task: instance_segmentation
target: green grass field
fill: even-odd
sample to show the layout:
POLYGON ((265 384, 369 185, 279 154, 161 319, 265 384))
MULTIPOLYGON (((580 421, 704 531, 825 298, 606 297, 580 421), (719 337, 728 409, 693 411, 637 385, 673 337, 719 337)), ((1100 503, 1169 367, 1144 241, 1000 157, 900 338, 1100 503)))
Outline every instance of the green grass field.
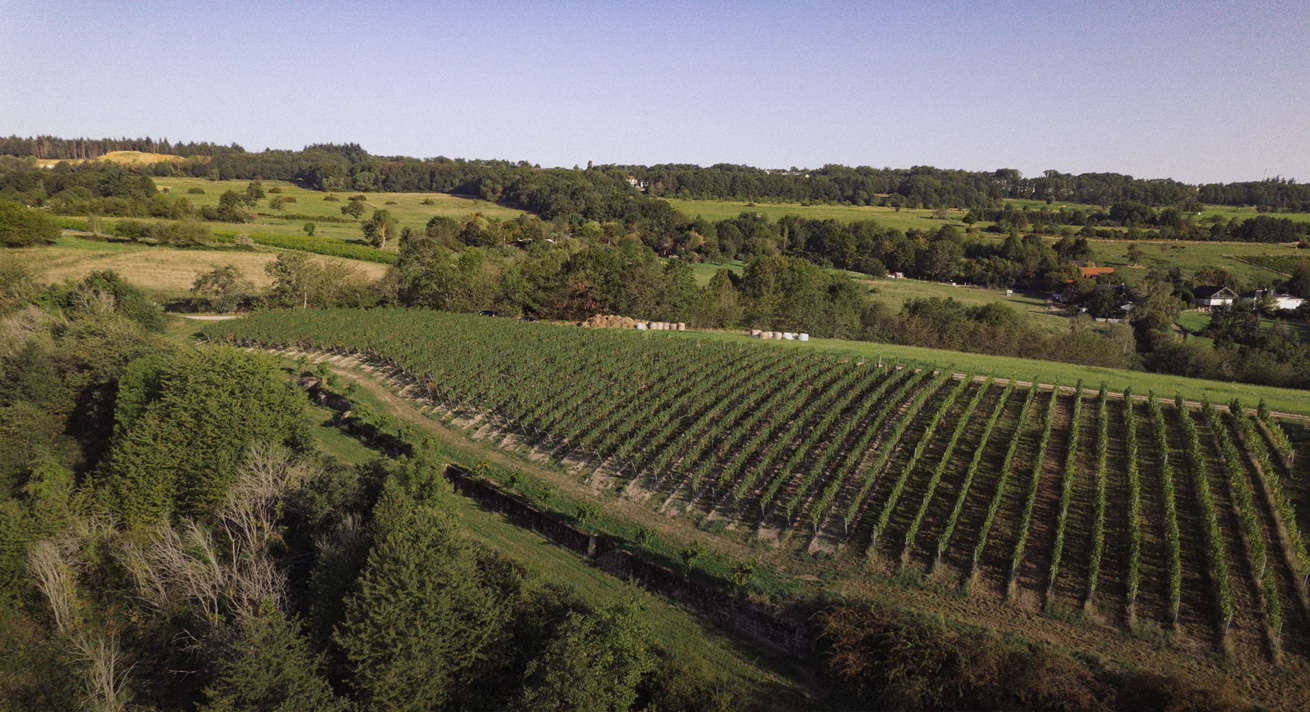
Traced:
POLYGON ((674 199, 666 199, 676 210, 689 217, 699 216, 711 221, 734 218, 744 212, 762 214, 774 221, 786 215, 791 215, 820 220, 830 219, 846 222, 862 220, 875 220, 881 224, 906 230, 913 228, 930 231, 948 223, 963 228, 962 218, 967 214, 966 210, 947 210, 948 218, 944 220, 933 215, 934 210, 905 208, 898 211, 892 208, 871 206, 816 205, 806 206, 796 203, 751 203, 736 201, 701 201, 674 199))
MULTIPOLYGON (((250 223, 210 223, 213 229, 303 235, 304 219, 287 220, 279 215, 296 214, 342 218, 340 208, 354 192, 338 192, 339 201, 325 201, 326 192, 304 189, 289 181, 262 181, 267 196, 252 209, 255 217, 250 223), (280 196, 296 198, 296 202, 287 204, 281 213, 268 208, 268 200, 280 194, 267 193, 273 187, 281 188, 280 196)), ((523 214, 520 210, 504 207, 491 202, 441 193, 377 193, 366 193, 368 210, 385 209, 392 213, 403 227, 422 229, 429 219, 438 215, 460 219, 477 212, 496 219, 512 219, 523 214), (429 199, 433 204, 422 204, 429 199)), ((173 199, 184 198, 194 206, 217 206, 221 194, 228 190, 243 192, 250 181, 239 180, 213 181, 205 178, 169 177, 156 179, 157 187, 173 199), (203 190, 203 194, 188 194, 193 187, 203 190)), ((343 239, 362 239, 360 223, 331 223, 318 221, 315 236, 343 239)))
POLYGON ((1128 241, 1090 240, 1093 258, 1097 265, 1116 267, 1115 275, 1128 285, 1139 283, 1151 268, 1167 269, 1176 266, 1189 275, 1205 267, 1219 267, 1231 272, 1246 284, 1280 281, 1286 277, 1281 273, 1243 261, 1243 257, 1262 255, 1293 256, 1304 253, 1291 245, 1165 241, 1149 241, 1138 243, 1145 254, 1136 267, 1131 266, 1126 255, 1128 241))

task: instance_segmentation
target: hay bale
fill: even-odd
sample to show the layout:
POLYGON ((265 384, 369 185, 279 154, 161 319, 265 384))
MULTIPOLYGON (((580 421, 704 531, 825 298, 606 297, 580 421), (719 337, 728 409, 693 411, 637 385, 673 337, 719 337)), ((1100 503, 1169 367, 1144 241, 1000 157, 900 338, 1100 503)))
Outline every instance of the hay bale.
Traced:
POLYGON ((801 333, 798 335, 798 339, 803 342, 805 342, 809 340, 809 334, 807 333, 801 333))
POLYGON ((635 326, 635 330, 647 330, 647 324, 643 322, 638 322, 635 326))
POLYGON ((794 340, 795 336, 792 332, 783 332, 783 340, 794 340))
POLYGON ((750 336, 754 338, 760 338, 762 331, 759 329, 750 329, 750 336))
POLYGON ((676 326, 676 330, 679 331, 685 331, 686 329, 686 324, 681 322, 679 322, 676 326))

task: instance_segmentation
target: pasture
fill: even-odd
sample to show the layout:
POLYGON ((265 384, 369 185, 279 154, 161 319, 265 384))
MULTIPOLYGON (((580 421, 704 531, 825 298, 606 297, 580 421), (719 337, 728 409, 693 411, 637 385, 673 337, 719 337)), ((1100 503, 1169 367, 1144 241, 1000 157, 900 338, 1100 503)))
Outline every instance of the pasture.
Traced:
POLYGON ((969 211, 958 209, 947 210, 948 217, 944 220, 933 215, 934 210, 905 208, 898 210, 888 207, 815 204, 806 206, 796 203, 751 203, 740 201, 703 201, 666 198, 667 202, 679 212, 691 218, 699 216, 711 221, 735 218, 743 212, 761 214, 776 222, 781 217, 793 215, 809 219, 849 222, 864 220, 875 220, 881 224, 905 230, 911 229, 934 230, 947 223, 963 228, 961 220, 969 211))
MULTIPOLYGON (((324 200, 328 193, 302 188, 291 182, 270 180, 261 182, 266 195, 252 210, 255 219, 248 223, 210 223, 215 230, 228 230, 303 235, 304 222, 315 222, 315 236, 352 240, 363 239, 359 222, 331 222, 315 221, 314 217, 349 218, 341 213, 341 208, 355 192, 349 191, 335 194, 339 201, 324 200), (279 211, 271 210, 268 200, 280 196, 296 199, 279 211), (304 215, 308 218, 287 219, 288 214, 304 215), (268 193, 274 187, 282 189, 280 193, 268 193)), ((400 193, 373 192, 365 194, 366 219, 372 210, 384 209, 390 212, 402 226, 422 230, 429 219, 435 216, 444 216, 459 220, 475 213, 502 220, 513 219, 524 212, 487 201, 441 193, 400 193)), ((228 190, 243 193, 250 181, 240 180, 220 181, 188 177, 161 177, 155 179, 157 188, 173 199, 184 198, 194 206, 217 206, 221 195, 228 190), (203 190, 201 194, 189 193, 193 189, 203 190)))

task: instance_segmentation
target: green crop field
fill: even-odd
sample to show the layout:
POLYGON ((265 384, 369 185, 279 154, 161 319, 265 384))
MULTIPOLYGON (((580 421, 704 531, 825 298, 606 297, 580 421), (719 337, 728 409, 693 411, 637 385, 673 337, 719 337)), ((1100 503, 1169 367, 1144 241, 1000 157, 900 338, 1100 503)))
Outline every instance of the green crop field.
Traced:
MULTIPOLYGON (((262 181, 267 196, 252 209, 256 217, 248 224, 213 223, 213 229, 302 235, 305 219, 285 219, 282 215, 301 214, 313 217, 348 218, 339 211, 353 192, 336 193, 340 201, 325 201, 327 193, 305 189, 289 181, 262 181), (297 199, 279 212, 268 208, 268 200, 278 195, 297 199), (273 187, 281 188, 281 193, 267 193, 273 187)), ((368 210, 385 209, 391 212, 402 226, 421 230, 429 219, 439 215, 461 220, 474 212, 491 218, 512 219, 524 213, 520 210, 504 207, 492 202, 440 193, 398 193, 373 192, 365 194, 368 210)), ((217 206, 221 194, 228 190, 243 192, 250 181, 238 180, 214 181, 205 178, 165 177, 156 179, 157 187, 173 199, 184 198, 194 206, 217 206), (203 194, 188 193, 192 189, 204 190, 203 194)), ((317 221, 316 236, 343 239, 362 239, 359 222, 342 223, 317 221)))
POLYGON ((952 209, 947 211, 948 217, 944 220, 933 215, 934 210, 906 208, 899 210, 893 208, 872 206, 806 205, 795 203, 751 203, 736 201, 702 201, 675 199, 665 199, 679 212, 689 217, 700 216, 712 222, 736 217, 744 212, 764 215, 774 221, 786 215, 795 215, 803 218, 824 220, 829 219, 847 222, 862 220, 875 220, 881 224, 906 230, 913 228, 930 231, 948 223, 963 228, 962 218, 967 214, 966 210, 952 209))
MULTIPOLYGON (((837 567, 859 562, 876 571, 918 570, 955 572, 938 581, 969 581, 961 593, 999 591, 1028 610, 1087 608, 1113 629, 1133 619, 1166 628, 1201 648, 1262 650, 1266 640, 1301 658, 1310 635, 1297 611, 1310 561, 1297 531, 1310 523, 1287 464, 1301 427, 1271 415, 1127 400, 1112 394, 1048 389, 953 377, 953 368, 893 368, 893 359, 926 356, 881 345, 752 341, 740 335, 593 330, 451 314, 394 310, 270 311, 203 327, 217 341, 369 354, 398 366, 420 385, 405 396, 440 420, 477 430, 479 441, 555 463, 579 483, 615 495, 614 506, 700 521, 712 535, 794 553, 835 555, 837 567), (1243 525, 1258 538, 1249 549, 1233 546, 1243 525), (1248 492, 1270 492, 1269 507, 1254 505, 1248 492)), ((1228 396, 1228 385, 1071 366, 1058 376, 1062 385, 1132 387, 1135 393, 1228 396)), ((1245 398, 1266 394, 1272 407, 1306 411, 1304 393, 1240 386, 1245 398)), ((961 354, 954 366, 1009 376, 986 359, 961 354)), ((945 352, 930 352, 943 367, 945 352)))

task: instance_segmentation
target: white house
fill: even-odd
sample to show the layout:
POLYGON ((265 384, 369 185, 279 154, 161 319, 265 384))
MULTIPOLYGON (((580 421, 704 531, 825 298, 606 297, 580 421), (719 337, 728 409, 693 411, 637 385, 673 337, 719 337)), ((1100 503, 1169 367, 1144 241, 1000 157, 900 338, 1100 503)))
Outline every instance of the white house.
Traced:
POLYGON ((1237 301, 1244 304, 1252 304, 1267 296, 1272 298, 1277 309, 1294 310, 1301 306, 1305 300, 1300 297, 1283 294, 1276 294, 1269 290, 1255 290, 1243 293, 1237 297, 1237 301))
POLYGON ((1219 306, 1227 306, 1232 304, 1237 295, 1230 288, 1219 286, 1202 286, 1196 288, 1193 292, 1192 304, 1204 308, 1211 308, 1219 306))

